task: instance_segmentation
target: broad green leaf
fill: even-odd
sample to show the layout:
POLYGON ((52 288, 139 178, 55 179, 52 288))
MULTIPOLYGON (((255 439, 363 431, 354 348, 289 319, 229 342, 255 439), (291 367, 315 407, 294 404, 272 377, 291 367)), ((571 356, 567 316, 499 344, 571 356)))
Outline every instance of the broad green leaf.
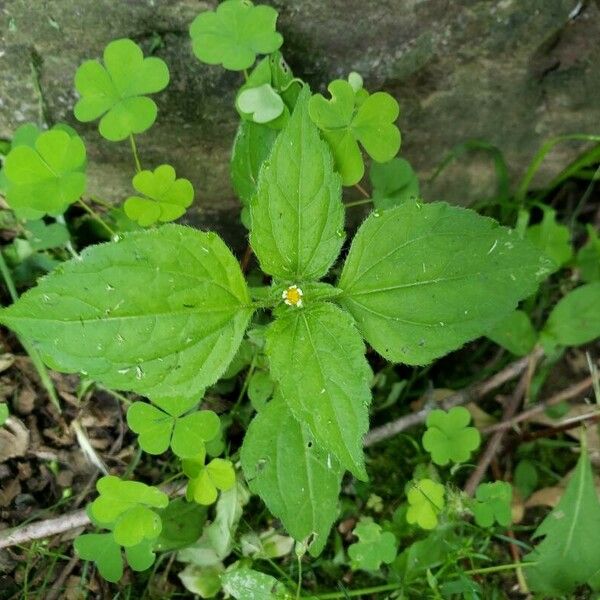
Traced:
POLYGON ((538 338, 538 335, 534 328, 528 315, 523 311, 519 310, 515 310, 497 323, 491 331, 487 333, 487 337, 497 344, 503 347, 512 353, 518 356, 524 356, 533 350, 538 338))
POLYGON ((132 509, 139 507, 164 508, 168 503, 168 497, 157 488, 135 481, 125 481, 113 476, 105 476, 98 480, 96 487, 100 495, 91 505, 91 514, 97 522, 103 524, 111 524, 115 522, 123 515, 132 509))
POLYGON ((250 0, 226 0, 218 5, 217 10, 203 12, 198 15, 190 26, 194 54, 203 62, 210 64, 221 64, 225 69, 237 71, 247 69, 254 64, 257 54, 269 54, 277 50, 283 43, 283 38, 276 30, 277 12, 274 8, 264 5, 254 6, 250 0))
POLYGON ((63 264, 14 304, 0 312, 0 321, 36 344, 46 361, 56 369, 71 372, 80 371, 111 388, 129 390, 154 396, 192 395, 213 384, 223 372, 236 353, 251 313, 247 288, 237 261, 218 236, 178 225, 169 225, 149 231, 125 234, 121 241, 89 247, 76 259, 63 264))
POLYGON ((99 128, 100 134, 110 141, 120 141, 132 134, 142 133, 151 127, 157 116, 156 103, 145 95, 158 92, 164 89, 169 81, 169 73, 166 63, 157 57, 144 57, 139 46, 129 39, 120 39, 110 42, 105 48, 103 57, 104 65, 98 60, 88 60, 79 67, 75 76, 75 86, 81 97, 74 108, 75 117, 80 121, 85 122, 93 121, 101 117, 99 128))
POLYGON ((213 439, 219 434, 220 428, 219 417, 212 411, 205 410, 194 412, 185 416, 181 416, 184 411, 171 410, 163 411, 145 402, 134 402, 127 411, 127 421, 130 428, 139 435, 138 440, 143 450, 151 454, 162 454, 170 446, 175 454, 182 458, 192 458, 205 452, 205 443, 213 439))
POLYGON ((557 270, 569 261, 574 253, 570 241, 570 232, 567 227, 556 222, 556 213, 552 208, 545 207, 543 213, 543 220, 538 224, 528 227, 525 233, 525 238, 538 248, 548 257, 552 260, 557 270))
POLYGON ((221 576, 225 569, 224 565, 220 563, 206 567, 202 567, 191 564, 187 565, 185 569, 177 574, 186 589, 194 594, 198 595, 202 598, 214 598, 221 589, 221 576))
POLYGON ((515 488, 519 491, 520 495, 523 499, 527 499, 537 487, 539 479, 537 468, 531 460, 523 459, 518 462, 514 471, 514 482, 515 488))
POLYGON ((406 516, 407 522, 411 524, 416 524, 423 529, 433 529, 437 526, 439 513, 444 509, 445 503, 445 489, 443 485, 430 479, 423 479, 418 481, 414 481, 409 484, 409 488, 407 492, 407 499, 409 505, 406 516))
POLYGON ((124 211, 128 217, 142 226, 146 227, 159 221, 164 222, 172 221, 182 216, 193 201, 194 191, 192 184, 186 179, 177 179, 174 168, 166 163, 157 167, 154 171, 144 170, 135 175, 132 182, 134 188, 144 196, 132 196, 126 199, 124 206, 124 211))
POLYGON ((365 221, 355 236, 338 284, 344 293, 337 299, 355 318, 359 329, 371 346, 388 360, 410 364, 426 364, 492 329, 495 324, 516 308, 517 302, 533 293, 539 280, 549 273, 552 264, 528 242, 520 239, 512 231, 472 211, 442 203, 422 204, 408 201, 402 205, 382 213, 374 212, 365 221))
POLYGON ((259 495, 276 518, 280 519, 286 529, 295 540, 303 542, 310 538, 309 552, 316 557, 325 547, 330 529, 338 514, 338 498, 343 471, 336 458, 322 448, 315 440, 306 426, 297 421, 281 397, 276 397, 254 418, 247 431, 241 451, 242 467, 251 491, 259 495))
POLYGON ((242 120, 239 125, 233 146, 231 162, 231 176, 234 189, 244 206, 249 205, 251 198, 255 193, 260 169, 264 161, 268 157, 278 132, 264 125, 242 120))
POLYGON ((531 553, 524 557, 524 562, 537 562, 534 566, 527 567, 525 572, 530 590, 549 596, 560 596, 574 591, 576 587, 584 584, 600 571, 600 508, 587 449, 583 448, 577 466, 559 503, 544 520, 535 532, 534 537, 545 537, 531 553))
POLYGON ((256 123, 264 124, 274 120, 280 116, 284 111, 285 106, 281 97, 273 88, 270 84, 263 84, 256 87, 244 89, 238 96, 236 102, 239 111, 251 115, 252 120, 256 123))
POLYGON ((271 576, 245 567, 239 567, 225 572, 221 577, 223 588, 225 592, 237 600, 293 600, 293 596, 288 592, 284 585, 271 576))
POLYGON ((33 251, 41 251, 59 247, 64 245, 69 241, 70 237, 69 231, 67 227, 61 223, 55 223, 47 224, 42 220, 35 220, 26 222, 25 227, 28 233, 28 240, 33 251))
POLYGON ((116 583, 120 580, 123 574, 123 565, 122 561, 121 548, 114 539, 112 533, 106 533, 96 534, 83 534, 77 537, 74 542, 74 548, 81 559, 86 560, 94 561, 102 577, 108 581, 116 583))
POLYGON ((395 158, 388 162, 382 163, 372 162, 369 175, 373 189, 373 203, 376 210, 384 210, 398 206, 408 200, 415 200, 419 198, 419 181, 409 162, 401 158, 395 158))
POLYGON ((263 409, 266 403, 273 394, 274 388, 274 383, 269 373, 265 371, 255 371, 249 381, 248 385, 247 394, 254 409, 258 411, 263 409))
POLYGON ((208 505, 212 504, 217 500, 218 490, 226 491, 232 488, 235 484, 235 472, 232 463, 228 460, 216 458, 206 465, 204 465, 204 456, 201 461, 194 461, 192 460, 184 461, 183 465, 184 471, 190 479, 186 491, 186 497, 202 505, 208 505))
POLYGON ((86 149, 80 137, 56 128, 40 134, 32 145, 22 144, 12 148, 5 160, 3 171, 6 182, 6 201, 20 218, 38 219, 47 214, 55 216, 64 213, 68 206, 78 200, 85 191, 86 185, 86 176, 84 171, 86 163, 86 149))
POLYGON ((310 98, 309 111, 311 119, 323 132, 332 149, 337 169, 341 175, 345 186, 353 185, 362 179, 364 172, 364 164, 358 143, 359 141, 368 154, 377 162, 388 162, 397 154, 400 147, 401 137, 395 122, 399 114, 399 106, 395 99, 385 92, 379 92, 365 97, 357 93, 350 82, 342 80, 335 80, 329 84, 328 89, 331 95, 331 100, 326 100, 320 93, 310 98))
POLYGON ((368 408, 372 397, 369 386, 372 374, 364 355, 364 345, 349 315, 332 304, 319 303, 306 308, 288 308, 270 325, 267 335, 267 352, 270 362, 272 376, 278 383, 282 396, 296 419, 308 427, 318 445, 338 459, 342 466, 352 472, 361 479, 366 479, 362 443, 362 439, 368 428, 368 408))
POLYGON ((502 526, 507 527, 511 524, 512 520, 511 504, 512 500, 512 487, 509 483, 502 481, 496 481, 492 483, 486 483, 480 484, 477 488, 475 496, 475 504, 473 508, 474 517, 477 524, 482 527, 490 527, 496 522, 502 526))
POLYGON ((576 288, 563 297, 554 307, 544 327, 542 334, 545 338, 550 338, 553 342, 563 346, 577 346, 591 341, 600 336, 600 282, 594 282, 576 288))
POLYGON ((455 463, 462 463, 467 461, 471 455, 480 445, 481 437, 477 429, 469 426, 471 415, 466 408, 459 406, 451 409, 447 412, 439 409, 431 411, 427 417, 427 429, 422 438, 423 447, 430 453, 434 463, 442 466, 446 465, 451 461, 455 463))
POLYGON ((596 230, 592 226, 588 226, 587 230, 588 234, 588 239, 585 245, 578 252, 576 260, 576 264, 580 271, 581 279, 585 282, 589 282, 600 281, 600 239, 596 230))
POLYGON ((348 554, 352 562, 353 569, 359 569, 375 571, 380 569, 381 563, 390 564, 396 559, 396 540, 394 534, 388 531, 383 532, 380 526, 373 522, 372 518, 362 518, 354 529, 353 533, 359 538, 358 542, 351 545, 348 549, 348 554))
POLYGON ((318 279, 325 275, 337 257, 344 239, 343 225, 344 215, 339 178, 334 174, 330 153, 308 116, 307 107, 309 92, 306 87, 300 95, 294 113, 276 140, 269 158, 264 162, 260 173, 257 192, 250 200, 251 218, 251 230, 250 241, 264 271, 280 279, 298 282, 304 279, 318 279))

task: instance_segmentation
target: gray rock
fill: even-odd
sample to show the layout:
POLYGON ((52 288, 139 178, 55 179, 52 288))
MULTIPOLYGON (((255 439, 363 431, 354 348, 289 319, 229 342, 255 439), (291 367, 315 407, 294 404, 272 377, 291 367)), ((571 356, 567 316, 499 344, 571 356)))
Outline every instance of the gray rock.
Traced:
MULTIPOLYGON (((600 120, 600 12, 598 5, 577 0, 335 0, 273 0, 269 2, 280 11, 279 28, 286 40, 283 50, 294 71, 322 91, 329 80, 359 70, 370 89, 386 89, 400 100, 403 152, 425 182, 452 146, 474 137, 498 146, 505 155, 513 180, 521 174, 543 139, 565 133, 597 133, 600 120)), ((130 37, 168 62, 172 79, 168 90, 156 96, 160 115, 153 129, 138 138, 144 166, 171 162, 180 174, 193 180, 198 198, 189 218, 195 224, 220 230, 237 249, 246 243, 237 221, 238 205, 229 183, 228 160, 237 120, 232 100, 241 75, 199 63, 192 54, 187 27, 199 11, 215 7, 216 3, 191 0, 4 0, 0 5, 0 136, 8 137, 19 124, 32 120, 41 123, 68 122, 81 132, 89 149, 91 190, 101 197, 117 201, 129 193, 133 165, 128 143, 109 143, 100 137, 94 124, 77 124, 72 114, 74 72, 83 59, 98 57, 111 39, 130 37)), ((458 160, 432 184, 423 184, 425 198, 465 203, 492 195, 496 178, 490 158, 481 153, 458 160)), ((558 172, 582 147, 575 144, 563 144, 552 153, 539 174, 541 184, 558 172)))

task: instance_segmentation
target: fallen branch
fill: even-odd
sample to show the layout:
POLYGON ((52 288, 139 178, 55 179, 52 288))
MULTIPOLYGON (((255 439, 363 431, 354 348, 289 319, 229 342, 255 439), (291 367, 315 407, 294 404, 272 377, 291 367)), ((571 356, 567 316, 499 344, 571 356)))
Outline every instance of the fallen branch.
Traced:
POLYGON ((543 356, 543 350, 538 348, 529 355, 509 364, 503 369, 485 381, 474 384, 449 396, 440 405, 434 404, 428 405, 417 412, 407 415, 373 429, 365 436, 364 447, 370 447, 379 442, 390 438, 414 426, 424 423, 430 411, 441 406, 445 410, 477 400, 506 383, 520 376, 527 368, 530 360, 538 361, 543 356))

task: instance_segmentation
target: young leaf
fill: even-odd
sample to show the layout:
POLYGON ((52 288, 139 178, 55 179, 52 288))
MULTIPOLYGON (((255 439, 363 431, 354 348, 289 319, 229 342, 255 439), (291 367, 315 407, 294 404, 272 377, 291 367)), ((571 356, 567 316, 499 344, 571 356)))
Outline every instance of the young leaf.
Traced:
POLYGON ((138 441, 143 450, 151 454, 162 454, 170 445, 175 454, 182 458, 192 458, 205 452, 205 443, 215 438, 220 430, 220 424, 219 417, 212 411, 207 410, 197 411, 185 416, 181 416, 185 410, 172 410, 162 411, 148 403, 140 402, 134 402, 129 408, 127 414, 127 421, 130 428, 139 435, 138 441))
POLYGON ((405 159, 395 158, 388 162, 382 163, 372 162, 369 174, 373 189, 373 203, 376 210, 384 210, 398 206, 408 200, 415 200, 419 198, 419 181, 410 164, 405 159))
POLYGON ((255 371, 249 381, 247 393, 253 407, 257 411, 262 410, 269 399, 273 395, 274 387, 274 383, 268 372, 262 371, 255 371))
POLYGON ((113 534, 109 532, 100 534, 84 534, 80 535, 75 539, 74 544, 75 550, 81 559, 85 560, 94 561, 102 577, 108 581, 115 583, 119 581, 123 574, 123 565, 122 561, 121 548, 113 538, 113 534))
POLYGON ((246 433, 241 452, 242 467, 251 491, 259 495, 276 518, 280 519, 286 529, 295 540, 302 542, 310 538, 309 551, 314 556, 318 556, 325 546, 330 529, 338 514, 337 503, 343 471, 336 458, 326 451, 316 443, 308 428, 296 420, 282 398, 278 395, 253 419, 246 433))
POLYGON ((56 369, 71 372, 80 371, 114 389, 132 390, 154 396, 193 395, 215 382, 235 355, 251 313, 247 288, 238 263, 218 236, 175 225, 167 225, 155 230, 125 234, 120 241, 89 247, 76 259, 65 263, 20 298, 18 302, 0 312, 0 321, 36 344, 47 362, 56 369))
POLYGON ((600 282, 594 282, 576 288, 563 297, 554 307, 544 327, 542 334, 556 343, 565 346, 575 346, 589 342, 600 336, 600 282))
POLYGON ((169 74, 167 66, 161 59, 154 57, 145 58, 139 46, 129 39, 119 39, 109 43, 104 50, 104 65, 98 60, 88 60, 79 67, 75 76, 75 86, 81 97, 74 108, 75 117, 80 121, 85 122, 93 121, 101 117, 99 128, 99 133, 109 141, 120 141, 132 134, 142 133, 151 127, 157 117, 157 107, 154 101, 144 95, 162 91, 169 83, 169 74))
POLYGON ((551 259, 555 266, 554 270, 558 270, 572 258, 573 250, 570 241, 570 232, 567 227, 556 222, 556 213, 552 208, 545 207, 543 211, 543 216, 542 221, 538 224, 528 227, 525 233, 525 238, 542 251, 547 257, 551 259))
POLYGON ((218 490, 226 491, 232 488, 235 484, 235 472, 232 464, 230 461, 218 458, 213 459, 209 464, 204 465, 204 456, 199 460, 188 460, 184 461, 183 466, 184 471, 190 479, 186 492, 186 497, 202 505, 209 505, 213 503, 217 500, 218 490))
POLYGON ((392 563, 396 557, 396 539, 390 531, 382 532, 381 527, 370 518, 362 518, 354 529, 353 533, 359 538, 359 542, 352 544, 348 549, 348 554, 352 562, 353 569, 360 569, 374 571, 379 570, 382 562, 386 564, 392 563))
POLYGON ((476 503, 473 508, 474 517, 477 524, 482 527, 491 527, 495 521, 503 527, 507 527, 511 524, 512 518, 511 508, 512 496, 512 487, 509 483, 501 481, 497 481, 492 483, 486 483, 480 484, 477 488, 475 496, 476 503))
POLYGON ((221 64, 225 69, 237 71, 247 69, 254 64, 257 54, 269 54, 279 49, 283 42, 282 36, 276 32, 277 11, 272 7, 264 5, 254 6, 250 0, 227 0, 220 3, 215 11, 208 11, 200 13, 189 27, 195 55, 203 62, 214 65, 221 64))
POLYGON ((444 486, 430 479, 422 479, 422 480, 411 482, 407 494, 407 498, 409 506, 406 515, 407 522, 411 524, 415 524, 424 529, 434 529, 438 523, 438 515, 443 509, 445 505, 445 490, 444 486))
POLYGON ((329 151, 308 116, 307 107, 310 92, 305 88, 298 99, 294 113, 277 139, 268 160, 264 162, 259 178, 257 193, 250 199, 251 229, 250 241, 264 271, 280 279, 297 282, 306 279, 318 279, 325 275, 338 255, 344 239, 343 228, 344 211, 341 199, 341 189, 339 178, 334 174, 329 151))
POLYGON ((535 330, 527 313, 520 310, 515 310, 497 323, 491 331, 487 333, 487 337, 497 344, 503 347, 512 353, 518 356, 524 356, 533 350, 538 338, 538 334, 535 330))
POLYGON ((244 206, 248 205, 256 190, 260 168, 270 152, 277 135, 277 131, 264 125, 242 120, 238 128, 233 147, 231 163, 231 176, 234 189, 244 206))
POLYGON ((355 318, 359 329, 369 343, 388 360, 410 364, 426 364, 492 329, 495 324, 515 308, 518 301, 535 292, 537 281, 551 271, 551 263, 526 241, 521 240, 508 229, 499 226, 495 221, 478 215, 473 211, 441 203, 423 204, 408 201, 402 205, 379 214, 375 212, 368 217, 355 236, 338 285, 344 291, 338 300, 355 318))
POLYGON ((597 232, 592 226, 588 226, 587 230, 588 234, 588 240, 584 246, 580 249, 577 255, 576 263, 581 275, 581 279, 586 282, 600 281, 600 239, 597 232))
POLYGON ((577 587, 587 582, 600 571, 600 506, 594 484, 594 479, 586 449, 582 448, 578 464, 558 505, 544 520, 535 532, 534 537, 545 537, 531 553, 524 557, 524 562, 534 562, 538 564, 527 567, 525 572, 529 586, 532 591, 551 596, 558 596, 572 592, 577 587))
POLYGON ((251 115, 252 120, 256 123, 263 124, 273 121, 284 112, 284 103, 281 97, 273 88, 270 84, 262 84, 262 85, 245 89, 241 91, 236 100, 236 104, 240 112, 251 115))
POLYGON ((364 355, 365 348, 350 316, 331 304, 314 304, 306 309, 290 308, 268 328, 266 353, 269 357, 272 377, 279 383, 281 394, 297 420, 309 428, 317 444, 337 458, 343 467, 351 471, 359 478, 366 479, 362 443, 362 439, 368 428, 368 408, 372 397, 369 386, 372 374, 364 355))
POLYGON ((237 600, 293 600, 293 596, 288 592, 284 585, 271 576, 245 567, 239 567, 225 572, 221 577, 224 591, 237 600))
POLYGON ((176 173, 172 166, 163 163, 153 171, 145 170, 137 173, 134 177, 132 182, 135 189, 144 196, 131 196, 125 201, 124 210, 128 217, 144 227, 154 224, 158 221, 163 222, 172 221, 182 216, 193 201, 194 193, 192 184, 186 179, 176 179, 176 173))
POLYGON ((433 462, 444 467, 450 462, 459 463, 466 462, 473 451, 479 447, 481 438, 479 432, 476 428, 468 426, 471 420, 471 415, 466 408, 458 406, 451 409, 447 412, 439 409, 431 411, 427 418, 427 429, 422 438, 423 447, 431 454, 433 462))
POLYGON ((327 100, 319 93, 310 99, 309 108, 310 118, 322 130, 333 151, 337 169, 341 175, 345 186, 353 185, 362 179, 364 172, 364 164, 358 144, 360 142, 369 155, 377 162, 387 162, 396 155, 400 147, 400 132, 394 123, 399 116, 399 106, 395 99, 385 92, 378 92, 367 97, 361 103, 357 102, 357 94, 349 82, 342 80, 335 80, 329 84, 328 89, 331 95, 331 100, 327 100))
POLYGON ((86 149, 80 137, 56 128, 37 135, 33 146, 25 144, 14 146, 4 161, 3 171, 7 186, 6 195, 7 202, 20 218, 38 219, 47 214, 56 216, 65 212, 69 205, 77 201, 86 190, 86 177, 84 171, 86 164, 86 149))

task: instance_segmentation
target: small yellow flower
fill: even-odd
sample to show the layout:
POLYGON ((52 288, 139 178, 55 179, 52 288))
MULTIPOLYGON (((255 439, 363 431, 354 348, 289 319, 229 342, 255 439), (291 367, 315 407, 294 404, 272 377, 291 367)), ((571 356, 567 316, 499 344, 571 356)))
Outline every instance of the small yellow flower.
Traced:
POLYGON ((296 285, 292 285, 282 292, 282 297, 286 305, 290 306, 294 306, 300 308, 303 304, 302 298, 303 294, 302 290, 296 285))

